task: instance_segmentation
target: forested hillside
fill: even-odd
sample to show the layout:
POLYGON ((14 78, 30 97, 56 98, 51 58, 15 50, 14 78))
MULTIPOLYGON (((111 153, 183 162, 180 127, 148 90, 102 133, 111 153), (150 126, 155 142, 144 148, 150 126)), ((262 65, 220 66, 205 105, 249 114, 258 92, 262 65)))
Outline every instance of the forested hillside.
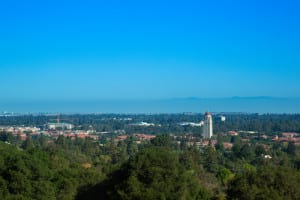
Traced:
POLYGON ((42 136, 36 139, 28 139, 22 142, 17 140, 13 144, 4 141, 0 143, 0 199, 119 199, 244 199, 300 199, 300 193, 298 189, 300 185, 300 158, 299 149, 291 143, 287 146, 280 143, 274 143, 270 149, 266 149, 258 144, 251 144, 237 141, 231 150, 225 150, 221 144, 215 147, 209 146, 199 149, 192 146, 180 145, 171 137, 167 135, 161 135, 148 142, 138 145, 130 138, 117 144, 109 140, 105 145, 101 145, 97 142, 87 139, 79 139, 71 140, 70 138, 60 137, 55 140, 42 136), (267 159, 261 155, 270 154, 273 159, 267 159))

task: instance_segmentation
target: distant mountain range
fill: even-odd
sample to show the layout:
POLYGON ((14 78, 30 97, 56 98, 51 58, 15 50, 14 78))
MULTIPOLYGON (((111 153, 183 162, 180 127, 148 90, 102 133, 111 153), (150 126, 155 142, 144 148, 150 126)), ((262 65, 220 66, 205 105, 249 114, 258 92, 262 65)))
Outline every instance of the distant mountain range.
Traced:
POLYGON ((281 97, 282 98, 277 97, 263 96, 255 96, 245 97, 235 96, 231 98, 234 99, 285 99, 287 98, 283 98, 281 97))
MULTIPOLYGON (((296 98, 279 97, 265 96, 244 96, 246 97, 238 96, 235 96, 231 97, 204 97, 202 98, 198 97, 194 97, 178 98, 174 98, 170 100, 196 100, 213 99, 298 99, 296 98)), ((300 98, 300 97, 298 98, 299 100, 300 98)))
POLYGON ((260 113, 300 113, 300 98, 282 98, 262 96, 258 96, 256 97, 240 97, 218 98, 201 98, 195 97, 166 99, 160 100, 99 100, 87 101, 89 100, 81 101, 26 101, 4 102, 0 102, 0 111, 18 112, 19 113, 29 112, 33 113, 40 112, 64 112, 75 113, 73 112, 82 113, 172 113, 195 112, 203 112, 207 111, 216 112, 237 112, 260 113))

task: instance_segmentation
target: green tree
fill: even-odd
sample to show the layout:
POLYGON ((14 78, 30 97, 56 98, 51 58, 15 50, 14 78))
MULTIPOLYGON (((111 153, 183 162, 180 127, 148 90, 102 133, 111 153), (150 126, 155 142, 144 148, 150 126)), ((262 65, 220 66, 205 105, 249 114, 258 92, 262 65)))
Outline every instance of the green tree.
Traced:
POLYGON ((7 132, 0 132, 0 141, 6 142, 10 142, 11 143, 14 139, 12 134, 7 132))
POLYGON ((296 155, 296 148, 295 143, 290 141, 288 144, 286 151, 287 153, 293 156, 296 155))
POLYGON ((162 134, 164 135, 160 135, 155 138, 151 140, 151 144, 155 146, 167 147, 171 147, 173 143, 172 144, 172 140, 171 137, 167 134, 162 134))
POLYGON ((24 149, 29 149, 34 148, 34 144, 30 135, 27 135, 26 140, 23 142, 22 147, 24 149))
POLYGON ((246 171, 241 174, 237 175, 229 184, 227 192, 228 198, 231 199, 255 200, 258 199, 273 199, 278 200, 282 199, 289 200, 293 200, 300 199, 300 193, 299 188, 300 184, 300 179, 299 172, 294 170, 290 168, 286 168, 269 166, 265 166, 260 168, 256 171, 246 171))
POLYGON ((131 157, 135 155, 138 151, 138 147, 136 142, 134 138, 133 137, 129 137, 126 142, 127 142, 127 153, 129 157, 131 157))
POLYGON ((186 170, 184 166, 180 164, 178 154, 165 147, 149 147, 142 150, 121 167, 121 169, 113 172, 109 179, 101 183, 92 189, 77 197, 80 199, 97 199, 101 198, 106 199, 146 199, 164 199, 168 200, 183 199, 210 199, 211 195, 205 188, 201 186, 199 179, 195 175, 194 170, 186 170))
POLYGON ((216 174, 218 171, 219 166, 218 163, 218 153, 215 149, 214 147, 208 146, 205 149, 203 154, 204 158, 204 162, 203 164, 206 170, 212 173, 216 174))
POLYGON ((218 173, 218 177, 220 180, 223 186, 227 186, 228 182, 232 180, 234 178, 234 174, 228 169, 226 168, 222 168, 218 173))
POLYGON ((266 152, 266 151, 263 145, 256 145, 255 150, 255 152, 256 156, 260 156, 267 153, 266 152))
POLYGON ((223 152, 224 151, 223 140, 223 139, 220 133, 219 135, 218 133, 217 138, 217 143, 215 147, 217 151, 218 150, 219 152, 223 152))

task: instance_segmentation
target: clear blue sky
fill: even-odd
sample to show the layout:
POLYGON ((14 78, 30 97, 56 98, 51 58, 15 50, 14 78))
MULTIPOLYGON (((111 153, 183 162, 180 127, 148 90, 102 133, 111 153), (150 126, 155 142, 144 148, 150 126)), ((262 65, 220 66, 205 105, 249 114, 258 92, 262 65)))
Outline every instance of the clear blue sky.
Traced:
POLYGON ((107 1, 95 0, 53 0, 49 1, 31 0, 2 0, 0 4, 0 90, 1 100, 57 100, 70 99, 74 100, 87 99, 160 99, 180 97, 274 96, 281 97, 300 97, 300 4, 298 0, 204 0, 179 0, 128 0, 111 0, 107 1))

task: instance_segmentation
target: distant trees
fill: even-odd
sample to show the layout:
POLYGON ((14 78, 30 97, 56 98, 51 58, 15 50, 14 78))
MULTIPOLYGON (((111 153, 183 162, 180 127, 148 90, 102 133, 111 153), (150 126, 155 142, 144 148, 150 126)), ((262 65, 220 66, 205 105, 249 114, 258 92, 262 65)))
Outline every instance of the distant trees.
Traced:
MULTIPOLYGON (((191 133, 197 135, 201 134, 201 128, 197 127, 187 126, 183 127, 178 124, 182 122, 198 122, 203 118, 203 114, 186 115, 184 114, 171 114, 149 115, 134 115, 104 114, 97 115, 61 115, 61 118, 67 118, 67 122, 73 123, 77 129, 84 130, 89 130, 92 126, 94 130, 113 132, 116 130, 124 130, 129 134, 140 132, 150 134, 174 134, 191 133), (158 126, 151 126, 147 127, 139 126, 131 126, 130 124, 143 121, 156 124, 158 126), (132 119, 130 120, 122 120, 124 119, 132 119)), ((294 114, 287 115, 271 114, 259 115, 257 114, 227 114, 225 123, 213 116, 214 118, 214 132, 226 132, 232 130, 253 130, 270 134, 286 131, 293 132, 300 132, 300 114, 294 114)), ((14 116, 6 117, 0 116, 0 124, 6 126, 17 125, 34 126, 41 127, 45 124, 56 119, 56 116, 45 116, 25 115, 23 116, 14 116)))
POLYGON ((165 135, 160 135, 155 138, 151 140, 151 144, 155 146, 168 147, 172 147, 172 143, 175 141, 172 141, 171 137, 167 134, 163 134, 165 135))
POLYGON ((284 131, 291 132, 300 132, 300 115, 298 114, 283 115, 277 114, 266 114, 262 115, 254 114, 231 114, 233 115, 228 114, 226 117, 226 122, 224 123, 215 119, 214 124, 214 130, 218 132, 226 132, 232 130, 253 130, 261 132, 269 133, 284 132, 284 131))

